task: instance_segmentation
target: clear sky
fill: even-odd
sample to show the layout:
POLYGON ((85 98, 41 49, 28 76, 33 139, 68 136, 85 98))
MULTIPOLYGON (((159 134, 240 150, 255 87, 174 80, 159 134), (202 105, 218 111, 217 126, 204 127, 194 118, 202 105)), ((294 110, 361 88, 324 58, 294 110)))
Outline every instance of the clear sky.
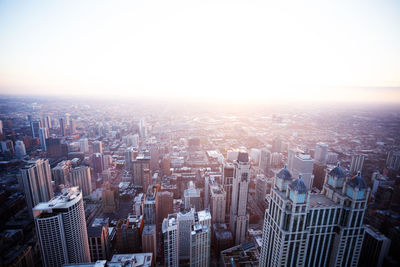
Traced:
POLYGON ((280 100, 341 101, 379 101, 400 102, 400 1, 262 1, 253 0, 233 1, 210 0, 196 1, 187 0, 181 1, 168 0, 154 1, 36 1, 0 0, 0 94, 26 94, 85 95, 131 97, 164 97, 174 99, 206 99, 218 101, 276 101, 280 100))

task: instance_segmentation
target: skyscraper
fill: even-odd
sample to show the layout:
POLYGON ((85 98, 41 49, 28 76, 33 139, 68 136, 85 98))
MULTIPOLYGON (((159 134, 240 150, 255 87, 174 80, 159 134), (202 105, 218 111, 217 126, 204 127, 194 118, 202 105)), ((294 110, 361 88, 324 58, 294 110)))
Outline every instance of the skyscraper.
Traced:
POLYGON ((86 166, 78 166, 70 171, 67 179, 71 187, 72 186, 79 186, 79 187, 82 191, 83 196, 85 196, 89 195, 92 191, 91 177, 90 168, 86 166))
POLYGON ((232 197, 232 190, 234 171, 234 167, 232 163, 225 162, 224 164, 223 173, 223 181, 222 181, 224 189, 226 193, 226 210, 225 215, 226 217, 225 222, 230 222, 230 216, 232 197))
POLYGON ((31 125, 32 137, 35 138, 39 138, 39 130, 42 126, 42 124, 40 120, 34 120, 36 121, 31 121, 31 125))
POLYGON ((93 153, 103 153, 103 151, 102 142, 100 141, 96 141, 94 142, 93 143, 93 153))
POLYGON ((49 162, 47 159, 39 159, 35 161, 31 161, 24 167, 21 170, 19 178, 19 183, 23 188, 28 209, 29 213, 31 213, 33 207, 34 207, 41 202, 46 202, 50 200, 53 196, 53 190, 51 182, 51 172, 49 162))
POLYGON ((362 170, 365 157, 364 155, 353 155, 351 161, 350 170, 350 174, 355 174, 360 171, 361 172, 362 170))
POLYGON ((309 154, 306 154, 300 151, 292 150, 289 151, 288 160, 289 164, 288 168, 294 177, 299 177, 297 176, 301 175, 303 180, 308 189, 311 189, 313 184, 314 175, 313 174, 313 169, 314 161, 309 154))
POLYGON ((260 155, 260 159, 259 166, 260 168, 264 173, 266 176, 268 172, 271 164, 271 152, 267 149, 262 149, 260 155))
POLYGON ((59 120, 60 130, 60 134, 61 136, 65 136, 65 133, 66 127, 64 118, 60 118, 59 120))
POLYGON ((179 267, 179 252, 178 235, 177 214, 172 214, 165 218, 162 225, 162 229, 164 249, 164 265, 168 267, 179 267))
MULTIPOLYGON (((138 185, 143 187, 144 185, 143 181, 144 175, 145 170, 149 170, 150 168, 150 156, 140 155, 136 157, 136 158, 133 162, 133 172, 134 184, 138 185)), ((148 189, 147 188, 143 188, 144 191, 148 189)))
POLYGON ((72 168, 71 163, 69 160, 65 160, 59 163, 58 163, 56 167, 52 168, 51 172, 52 172, 53 179, 55 183, 56 188, 57 187, 62 184, 65 185, 69 184, 68 177, 69 174, 72 168))
POLYGON ((325 165, 327 163, 328 151, 328 144, 320 142, 319 141, 316 145, 315 152, 314 156, 315 162, 321 165, 325 165))
POLYGON ((224 223, 225 221, 226 201, 226 193, 221 185, 212 185, 210 189, 211 193, 211 215, 213 224, 216 223, 224 223))
POLYGON ((46 128, 39 128, 39 135, 41 148, 45 151, 47 151, 46 139, 50 138, 49 137, 48 129, 46 128))
POLYGON ((38 204, 33 210, 34 214, 36 229, 41 250, 43 265, 46 267, 56 267, 61 266, 66 263, 81 263, 90 261, 90 256, 84 208, 81 192, 75 187, 64 189, 62 194, 46 202, 38 204))
POLYGON ((15 147, 16 157, 20 159, 24 158, 26 155, 26 151, 24 142, 20 140, 17 140, 15 143, 15 147))
MULTIPOLYGON (((80 147, 80 152, 87 153, 89 152, 89 147, 88 140, 87 138, 83 138, 79 141, 80 147)), ((94 153, 96 153, 95 151, 94 153)), ((98 153, 100 153, 99 151, 98 153)))
POLYGON ((190 267, 208 267, 210 262, 210 252, 211 234, 211 230, 208 226, 199 224, 191 225, 190 240, 190 267))
POLYGON ((346 181, 347 172, 339 165, 327 174, 322 194, 313 194, 309 192, 301 176, 293 181, 291 174, 287 168, 282 169, 275 177, 275 183, 271 193, 271 200, 265 215, 260 263, 259 267, 280 265, 291 266, 357 266, 364 235, 363 219, 369 192, 360 174, 346 181))
POLYGON ((142 251, 152 253, 153 265, 155 262, 155 260, 157 256, 157 250, 156 245, 157 247, 156 234, 156 225, 145 225, 143 229, 142 236, 142 251))
POLYGON ((232 192, 232 197, 230 221, 230 227, 234 236, 235 244, 239 244, 245 242, 247 235, 247 231, 249 219, 249 215, 247 212, 247 204, 248 192, 250 180, 250 164, 247 152, 239 152, 238 158, 234 163, 235 169, 233 181, 232 192))

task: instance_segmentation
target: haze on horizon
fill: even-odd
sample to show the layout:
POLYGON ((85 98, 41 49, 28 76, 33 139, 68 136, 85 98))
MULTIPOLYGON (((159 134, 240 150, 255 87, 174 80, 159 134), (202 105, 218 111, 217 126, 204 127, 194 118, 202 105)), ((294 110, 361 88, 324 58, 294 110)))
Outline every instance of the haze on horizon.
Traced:
POLYGON ((0 94, 53 95, 75 95, 113 97, 152 97, 174 99, 201 99, 209 101, 279 101, 400 102, 400 4, 396 1, 315 1, 283 3, 271 3, 264 1, 172 1, 0 1, 0 94))

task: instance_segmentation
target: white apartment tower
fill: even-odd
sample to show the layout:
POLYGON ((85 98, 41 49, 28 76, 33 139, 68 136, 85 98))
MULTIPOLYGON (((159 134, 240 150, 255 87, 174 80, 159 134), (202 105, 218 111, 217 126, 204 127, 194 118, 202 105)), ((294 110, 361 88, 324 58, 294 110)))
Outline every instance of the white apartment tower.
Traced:
POLYGON ((33 210, 37 234, 41 250, 43 265, 46 267, 57 267, 67 263, 79 263, 90 262, 90 256, 87 231, 82 194, 78 187, 65 188, 60 196, 55 197, 49 201, 38 204, 33 210))
POLYGON ((369 191, 360 175, 350 178, 345 170, 339 165, 333 169, 326 175, 324 187, 321 194, 313 194, 309 192, 301 176, 293 181, 290 171, 285 167, 275 177, 274 186, 272 190, 268 208, 265 215, 261 253, 259 267, 280 265, 289 266, 357 266, 364 236, 363 220, 369 191))
POLYGON ((31 161, 24 167, 21 170, 19 178, 19 183, 22 187, 24 191, 26 201, 29 213, 31 212, 33 207, 34 207, 41 202, 46 202, 50 200, 54 195, 52 186, 51 181, 51 172, 49 162, 47 159, 38 159, 35 161, 31 161))
POLYGON ((74 168, 68 175, 68 181, 70 186, 79 186, 79 187, 82 191, 83 196, 85 196, 89 195, 92 191, 91 177, 90 168, 86 166, 81 166, 74 168))
POLYGON ((297 176, 301 175, 303 180, 308 190, 312 188, 314 176, 313 173, 314 161, 309 154, 306 154, 301 151, 297 150, 289 150, 288 157, 288 168, 291 173, 294 177, 299 177, 297 176))
POLYGON ((234 173, 232 189, 232 199, 231 204, 230 227, 234 236, 234 243, 237 245, 245 242, 246 238, 247 231, 249 219, 249 215, 247 212, 247 205, 248 193, 250 178, 250 163, 248 159, 248 154, 245 152, 239 152, 238 158, 234 163, 235 168, 234 173))
POLYGON ((211 232, 210 227, 200 224, 196 224, 191 226, 190 241, 190 267, 208 267, 210 262, 210 254, 211 232))
POLYGON ((171 214, 166 218, 165 218, 162 225, 162 229, 164 249, 164 266, 171 267, 179 267, 179 248, 178 241, 179 235, 177 221, 177 214, 171 214))

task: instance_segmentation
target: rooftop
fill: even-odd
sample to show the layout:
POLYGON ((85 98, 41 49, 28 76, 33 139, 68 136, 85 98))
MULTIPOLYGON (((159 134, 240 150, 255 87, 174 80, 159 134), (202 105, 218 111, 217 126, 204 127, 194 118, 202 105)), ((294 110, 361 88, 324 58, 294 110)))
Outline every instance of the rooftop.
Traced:
POLYGON ((38 213, 43 212, 51 213, 54 209, 66 209, 70 207, 79 201, 82 197, 81 192, 78 187, 69 187, 71 188, 67 188, 63 189, 61 195, 59 195, 53 198, 49 201, 40 203, 33 208, 34 212, 38 213))
POLYGON ((337 206, 339 205, 324 195, 322 194, 310 194, 309 197, 309 206, 310 208, 314 208, 329 207, 337 206))

